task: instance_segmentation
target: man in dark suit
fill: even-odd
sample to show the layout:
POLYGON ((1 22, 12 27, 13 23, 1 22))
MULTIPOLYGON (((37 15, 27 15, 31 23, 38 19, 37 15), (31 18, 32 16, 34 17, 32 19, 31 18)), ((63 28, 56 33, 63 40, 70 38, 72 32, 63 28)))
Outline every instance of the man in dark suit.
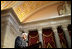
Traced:
POLYGON ((29 41, 26 40, 27 36, 26 33, 23 32, 21 36, 17 36, 16 40, 15 41, 15 48, 26 48, 26 43, 29 41))

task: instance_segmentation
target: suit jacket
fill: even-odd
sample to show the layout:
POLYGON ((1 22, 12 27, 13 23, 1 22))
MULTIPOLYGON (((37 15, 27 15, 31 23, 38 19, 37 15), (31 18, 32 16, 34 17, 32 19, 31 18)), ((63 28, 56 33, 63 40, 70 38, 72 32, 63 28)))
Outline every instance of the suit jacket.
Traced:
POLYGON ((24 40, 19 36, 18 36, 15 41, 15 48, 25 48, 26 46, 26 40, 24 40))

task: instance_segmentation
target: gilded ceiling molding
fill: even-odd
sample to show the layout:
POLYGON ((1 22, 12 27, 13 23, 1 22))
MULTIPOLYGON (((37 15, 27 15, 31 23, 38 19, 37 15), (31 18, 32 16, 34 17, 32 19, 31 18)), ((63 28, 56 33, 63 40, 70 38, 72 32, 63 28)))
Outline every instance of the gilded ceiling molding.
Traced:
POLYGON ((13 5, 13 9, 18 7, 20 5, 24 3, 24 1, 16 1, 15 5, 13 5))
POLYGON ((2 2, 1 0, 2 5, 1 3, 1 10, 4 9, 11 8, 11 6, 17 15, 20 21, 20 22, 24 22, 25 21, 32 15, 41 9, 53 4, 57 3, 58 2, 60 1, 8 1, 2 2))
POLYGON ((13 1, 0 1, 2 2, 1 6, 1 10, 6 9, 6 5, 7 6, 13 1))
POLYGON ((15 6, 16 1, 12 1, 7 7, 13 7, 14 4, 15 6))
POLYGON ((19 4, 23 2, 19 1, 1 1, 1 10, 7 9, 8 8, 12 8, 10 7, 14 8, 19 5, 21 5, 19 4))
POLYGON ((38 8, 42 7, 43 6, 52 2, 55 2, 53 1, 44 1, 46 2, 41 1, 35 2, 37 1, 25 1, 25 2, 16 8, 14 8, 15 11, 18 16, 18 17, 22 23, 23 19, 24 19, 28 16, 26 15, 28 15, 32 12, 38 8), (34 4, 34 5, 33 6, 33 4, 34 4), (25 18, 23 18, 23 17, 24 17, 25 18))
POLYGON ((44 8, 51 5, 59 3, 59 1, 54 1, 56 2, 52 2, 43 6, 40 7, 31 12, 27 15, 26 14, 26 18, 24 17, 23 16, 23 21, 21 22, 25 22, 30 16, 44 8))

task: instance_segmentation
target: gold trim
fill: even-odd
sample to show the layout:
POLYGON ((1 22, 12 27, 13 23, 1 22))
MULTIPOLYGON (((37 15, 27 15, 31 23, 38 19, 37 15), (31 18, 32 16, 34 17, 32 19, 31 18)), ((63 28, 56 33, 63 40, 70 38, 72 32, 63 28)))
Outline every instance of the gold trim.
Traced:
MULTIPOLYGON (((43 36, 48 37, 52 36, 51 37, 53 38, 52 33, 48 35, 43 34, 43 36)), ((53 39, 52 40, 54 43, 55 43, 53 39)), ((44 39, 44 38, 43 37, 43 39, 44 39)))
POLYGON ((53 40, 53 38, 52 33, 48 35, 43 34, 44 38, 43 36, 44 45, 45 43, 44 37, 50 37, 51 35, 52 39, 51 41, 56 45, 53 46, 57 45, 55 44, 55 40, 53 40))
POLYGON ((48 35, 43 34, 43 36, 48 37, 52 36, 52 33, 51 33, 48 35))
POLYGON ((33 37, 29 35, 30 38, 35 38, 39 35, 37 33, 37 35, 33 37))
POLYGON ((48 43, 47 48, 51 48, 53 47, 49 44, 51 43, 48 43))

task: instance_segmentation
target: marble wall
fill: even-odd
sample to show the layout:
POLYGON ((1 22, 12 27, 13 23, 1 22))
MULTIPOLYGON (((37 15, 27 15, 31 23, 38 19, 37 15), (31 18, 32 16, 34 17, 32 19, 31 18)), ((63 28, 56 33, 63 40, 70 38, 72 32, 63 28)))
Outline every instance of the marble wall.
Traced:
MULTIPOLYGON (((7 11, 3 10, 5 11, 0 11, 2 12, 1 15, 1 47, 4 48, 13 48, 15 44, 14 41, 15 43, 15 38, 20 35, 19 28, 19 24, 15 17, 15 14, 13 14, 13 11, 5 10, 7 11), (4 12, 5 12, 5 13, 4 14, 4 12)), ((10 10, 12 10, 11 8, 10 10)))

